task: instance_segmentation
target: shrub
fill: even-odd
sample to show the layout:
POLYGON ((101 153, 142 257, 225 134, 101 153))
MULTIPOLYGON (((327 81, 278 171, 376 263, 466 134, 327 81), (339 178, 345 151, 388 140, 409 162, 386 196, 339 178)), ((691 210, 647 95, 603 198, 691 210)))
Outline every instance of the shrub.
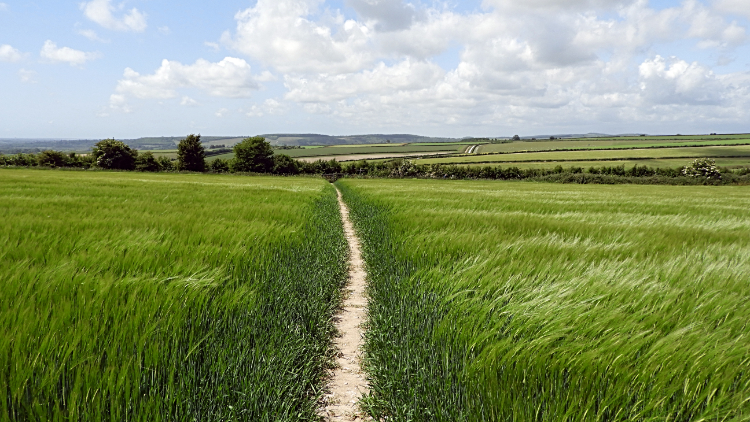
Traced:
POLYGON ((162 168, 153 153, 148 151, 139 155, 136 160, 136 165, 135 169, 139 171, 157 172, 162 168))
POLYGON ((138 154, 137 150, 133 150, 129 146, 122 142, 114 139, 106 139, 95 144, 92 153, 96 161, 96 165, 102 168, 109 169, 130 170, 134 170, 138 154))
POLYGON ((689 177, 702 177, 708 179, 712 179, 716 180, 721 179, 721 174, 719 169, 717 168, 714 159, 705 158, 695 159, 690 165, 683 167, 682 174, 689 177))
POLYGON ((68 160, 64 153, 58 151, 50 150, 46 150, 41 152, 36 156, 38 165, 40 166, 55 167, 64 167, 68 165, 68 160))
POLYGON ((220 158, 216 158, 215 160, 211 162, 209 167, 210 167, 211 172, 218 173, 224 173, 229 172, 230 169, 228 161, 220 158))
POLYGON ((173 161, 168 157, 166 156, 161 156, 156 159, 160 167, 161 172, 162 171, 173 171, 175 168, 173 161))
POLYGON ((279 154, 273 156, 273 174, 279 174, 290 175, 299 173, 299 168, 296 160, 285 154, 279 154))

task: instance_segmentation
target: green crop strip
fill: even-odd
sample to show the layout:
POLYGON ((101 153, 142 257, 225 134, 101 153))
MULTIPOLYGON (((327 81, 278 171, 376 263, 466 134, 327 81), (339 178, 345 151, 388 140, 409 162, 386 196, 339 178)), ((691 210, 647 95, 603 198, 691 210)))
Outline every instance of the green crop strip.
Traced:
POLYGON ((581 186, 463 181, 404 180, 343 180, 338 181, 362 241, 370 279, 366 368, 372 380, 372 393, 366 402, 372 415, 402 421, 736 421, 750 419, 750 286, 750 223, 747 218, 750 196, 742 187, 581 186))
POLYGON ((269 421, 318 420, 315 413, 324 370, 330 359, 331 315, 340 302, 339 291, 346 277, 346 247, 334 189, 322 180, 298 178, 168 175, 3 170, 0 180, 0 353, 1 421, 197 421, 226 420, 269 421))

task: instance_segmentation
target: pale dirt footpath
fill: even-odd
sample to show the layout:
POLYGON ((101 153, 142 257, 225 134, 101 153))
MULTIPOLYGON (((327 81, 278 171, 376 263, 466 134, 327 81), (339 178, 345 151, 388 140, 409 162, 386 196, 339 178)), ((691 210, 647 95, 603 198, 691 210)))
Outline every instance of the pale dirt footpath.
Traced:
POLYGON ((369 391, 366 378, 361 368, 363 337, 363 325, 366 320, 366 312, 367 300, 365 295, 366 281, 366 274, 361 254, 360 244, 350 220, 347 206, 343 202, 341 192, 337 190, 339 203, 346 237, 349 243, 350 255, 349 281, 345 289, 343 308, 335 317, 336 325, 339 335, 334 340, 334 346, 337 350, 336 368, 331 376, 320 414, 325 421, 358 421, 373 420, 362 413, 358 406, 359 399, 369 391))

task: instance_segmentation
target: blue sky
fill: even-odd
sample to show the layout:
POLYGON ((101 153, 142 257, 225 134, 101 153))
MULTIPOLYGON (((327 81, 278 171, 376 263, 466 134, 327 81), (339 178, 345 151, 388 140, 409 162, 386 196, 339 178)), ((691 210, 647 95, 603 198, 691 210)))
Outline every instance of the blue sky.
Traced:
POLYGON ((592 132, 702 133, 750 131, 750 3, 746 0, 508 0, 452 1, 355 0, 165 1, 152 0, 26 1, 0 0, 0 137, 83 138, 169 136, 196 132, 206 135, 250 135, 259 133, 310 132, 331 134, 408 133, 438 136, 494 136, 592 132))

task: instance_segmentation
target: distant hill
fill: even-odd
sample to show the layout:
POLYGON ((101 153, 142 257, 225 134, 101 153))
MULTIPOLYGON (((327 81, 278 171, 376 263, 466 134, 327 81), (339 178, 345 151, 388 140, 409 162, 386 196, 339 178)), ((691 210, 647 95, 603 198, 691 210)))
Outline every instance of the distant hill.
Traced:
MULTIPOLYGON (((318 134, 266 134, 259 136, 264 136, 272 145, 277 146, 283 145, 292 146, 357 144, 397 143, 432 142, 452 142, 458 139, 450 138, 427 137, 405 134, 382 134, 339 136, 333 136, 318 134)), ((33 153, 51 149, 65 152, 74 151, 81 152, 90 151, 94 144, 102 139, 81 139, 77 140, 63 139, 39 139, 8 138, 0 140, 0 153, 8 154, 23 153, 33 153)), ((132 148, 139 150, 164 150, 175 149, 179 142, 185 136, 176 136, 172 137, 146 137, 134 139, 120 139, 132 148)), ((206 146, 221 145, 229 148, 248 136, 201 136, 202 143, 206 146)))
POLYGON ((305 146, 316 145, 335 145, 358 144, 368 144, 393 143, 437 142, 454 142, 458 140, 454 138, 430 137, 406 134, 375 134, 361 135, 333 136, 317 134, 264 134, 263 136, 273 145, 305 146))

